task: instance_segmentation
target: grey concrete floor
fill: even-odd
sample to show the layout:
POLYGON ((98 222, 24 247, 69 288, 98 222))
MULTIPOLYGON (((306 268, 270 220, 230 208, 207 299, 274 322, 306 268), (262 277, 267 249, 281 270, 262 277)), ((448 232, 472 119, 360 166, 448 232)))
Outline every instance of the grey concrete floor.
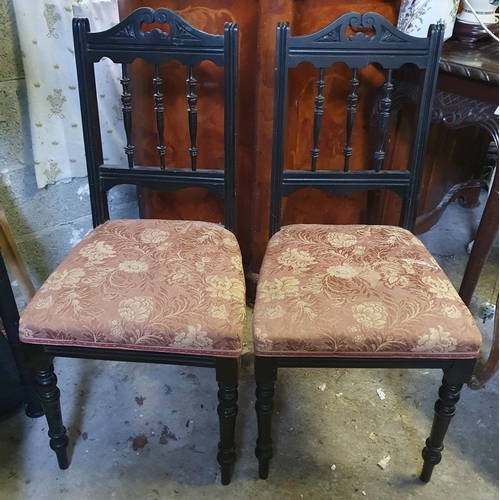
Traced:
MULTIPOLYGON (((44 418, 29 420, 22 410, 0 421, 0 498, 4 500, 23 499, 194 499, 205 498, 308 499, 424 499, 458 497, 462 500, 498 499, 498 374, 480 391, 464 390, 448 433, 442 462, 436 468, 431 482, 425 486, 417 479, 421 463, 420 453, 430 429, 434 404, 441 377, 438 370, 342 370, 282 369, 277 386, 275 425, 275 452, 268 481, 258 480, 254 447, 256 432, 254 409, 253 361, 250 336, 246 348, 242 361, 237 437, 238 457, 232 483, 221 487, 216 458, 218 432, 216 385, 213 371, 206 369, 67 359, 56 359, 63 415, 70 439, 71 467, 65 471, 58 470, 55 456, 48 446, 47 426, 44 418), (384 470, 376 464, 387 455, 391 458, 384 470), (386 396, 383 401, 376 392, 381 388, 386 396)), ((473 235, 481 209, 464 209, 456 204, 447 209, 439 224, 421 237, 458 288, 467 257, 464 248, 473 235)), ((477 289, 471 308, 476 316, 480 303, 490 301, 498 273, 498 247, 496 243, 477 289)), ((491 341, 493 322, 482 325, 485 353, 491 341)))

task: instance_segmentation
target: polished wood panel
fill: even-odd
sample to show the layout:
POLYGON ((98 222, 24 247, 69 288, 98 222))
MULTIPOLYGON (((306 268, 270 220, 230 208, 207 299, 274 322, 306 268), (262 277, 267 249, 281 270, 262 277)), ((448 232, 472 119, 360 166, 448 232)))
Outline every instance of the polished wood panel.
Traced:
MULTIPOLYGON (((237 139, 237 235, 250 276, 259 271, 268 238, 272 121, 276 24, 280 21, 290 22, 292 36, 311 33, 348 10, 378 12, 395 24, 400 4, 398 0, 335 2, 327 0, 280 1, 276 0, 194 0, 188 4, 180 0, 118 0, 121 18, 140 6, 171 8, 196 27, 211 33, 221 33, 225 21, 237 21, 240 34, 237 139)), ((473 123, 442 124, 437 122, 432 125, 419 202, 416 232, 421 233, 432 227, 448 204, 459 197, 465 205, 474 205, 478 199, 481 169, 490 134, 473 123)), ((498 56, 492 44, 476 44, 473 48, 449 39, 444 45, 438 88, 447 93, 459 89, 458 94, 473 98, 477 95, 477 81, 481 81, 481 98, 488 102, 498 96, 498 56)), ((287 139, 286 152, 288 164, 297 169, 309 163, 313 140, 310 130, 314 117, 314 98, 316 94, 317 69, 301 64, 292 73, 288 107, 292 127, 287 139)), ((295 193, 283 202, 282 224, 302 222, 337 223, 354 223, 367 220, 365 194, 350 195, 345 198, 308 189, 295 193)), ((345 131, 345 108, 351 72, 338 64, 325 72, 325 103, 319 145, 318 169, 342 164, 345 131)), ((222 208, 216 199, 203 190, 192 190, 167 196, 140 190, 140 216, 166 218, 197 218, 214 221, 222 221, 222 208)), ((217 155, 217 142, 221 140, 221 123, 214 121, 214 107, 204 108, 202 102, 205 95, 219 107, 223 90, 204 87, 203 74, 215 69, 206 65, 195 69, 199 126, 197 142, 199 168, 205 168, 204 160, 219 169, 221 159, 217 155)), ((187 86, 180 85, 175 93, 165 96, 165 107, 174 106, 165 120, 166 164, 173 164, 184 158, 179 166, 191 168, 185 154, 191 146, 187 120, 187 86)), ((144 88, 150 88, 152 75, 142 74, 142 67, 132 68, 140 80, 131 91, 133 98, 134 134, 151 137, 151 143, 135 153, 142 162, 156 161, 156 129, 153 105, 146 101, 144 88)), ((359 97, 357 119, 368 123, 370 118, 363 109, 369 108, 373 92, 383 79, 374 69, 368 69, 359 75, 364 81, 357 90, 359 97)), ((392 136, 397 146, 389 152, 387 161, 396 164, 407 155, 405 123, 392 123, 392 136)), ((390 195, 381 199, 380 222, 398 224, 399 201, 390 195)), ((367 145, 355 134, 352 139, 354 152, 350 168, 358 170, 366 157, 367 145)), ((174 66, 162 71, 160 76, 165 79, 180 69, 174 66)))
MULTIPOLYGON (((215 1, 203 0, 194 0, 187 3, 181 0, 118 0, 121 19, 137 8, 146 6, 154 8, 163 7, 173 10, 196 28, 214 34, 223 34, 224 22, 238 22, 240 35, 237 128, 236 188, 237 198, 236 232, 246 263, 250 260, 250 220, 249 208, 252 202, 252 168, 254 163, 255 107, 255 94, 257 30, 257 2, 230 0, 215 1)), ((197 169, 212 168, 223 169, 223 116, 222 112, 223 94, 222 72, 210 63, 204 63, 194 68, 194 78, 198 81, 194 89, 197 96, 197 112, 198 120, 196 146, 198 150, 197 169), (213 80, 218 74, 218 80, 214 85, 213 80)), ((164 96, 166 164, 191 169, 190 157, 187 153, 191 145, 187 114, 189 89, 187 84, 182 86, 182 74, 185 81, 189 78, 187 69, 174 62, 161 68, 160 77, 170 87, 175 80, 175 90, 164 96)), ((190 189, 167 195, 139 189, 141 218, 196 219, 218 222, 224 221, 221 201, 202 189, 190 189)), ((142 148, 134 153, 142 164, 158 165, 156 150, 157 141, 154 108, 147 94, 152 85, 153 75, 145 71, 139 60, 130 69, 131 77, 139 79, 131 89, 134 134, 141 138, 142 148)))
MULTIPOLYGON (((258 34, 259 38, 260 77, 256 83, 258 109, 256 120, 256 158, 253 189, 254 197, 252 203, 252 254, 251 267, 253 271, 258 272, 268 240, 268 230, 271 156, 270 145, 272 134, 272 114, 276 24, 281 21, 290 23, 292 36, 308 34, 319 29, 348 10, 360 12, 371 11, 380 13, 392 22, 396 22, 399 2, 392 1, 370 1, 332 2, 320 0, 307 0, 300 2, 280 2, 267 0, 260 2, 258 34)), ((309 152, 312 146, 312 135, 303 131, 312 129, 314 104, 309 106, 316 94, 317 71, 306 65, 301 65, 291 72, 288 99, 288 118, 292 125, 285 143, 285 160, 290 168, 301 169, 310 162, 309 152)), ((308 189, 297 193, 283 201, 282 224, 301 222, 345 223, 359 221, 366 209, 366 197, 362 195, 340 197, 308 189)), ((339 141, 345 134, 345 111, 351 73, 348 69, 339 65, 326 72, 324 94, 327 100, 339 101, 339 114, 325 109, 319 145, 319 149, 331 155, 331 164, 343 164, 342 151, 345 143, 339 141), (346 90, 340 93, 335 92, 333 84, 341 81, 346 90)), ((372 80, 357 88, 359 96, 358 109, 363 108, 369 88, 374 87, 382 81, 379 75, 371 69, 372 80)), ((359 150, 359 156, 352 156, 351 169, 360 168, 361 157, 367 146, 360 143, 360 137, 353 135, 353 148, 359 150)), ((361 112, 355 119, 363 119, 361 112)), ((320 158, 317 168, 322 168, 320 158)))
MULTIPOLYGON (((308 0, 300 2, 271 0, 251 1, 223 0, 196 0, 188 3, 178 0, 118 0, 121 19, 139 6, 166 7, 175 11, 196 27, 210 33, 220 33, 226 20, 238 22, 240 34, 237 140, 237 235, 245 262, 258 271, 267 242, 272 120, 275 32, 277 21, 290 21, 293 35, 304 34, 318 29, 347 10, 346 5, 325 0, 308 0)), ((140 209, 142 217, 177 218, 198 218, 214 221, 221 220, 221 208, 213 197, 199 190, 168 196, 140 190, 140 209)), ((141 88, 150 86, 152 76, 144 73, 137 62, 130 71, 141 79, 132 90, 134 133, 149 137, 151 142, 135 153, 139 161, 150 164, 156 159, 155 117, 152 107, 144 101, 145 92, 141 88)), ((174 106, 169 115, 181 117, 174 123, 169 123, 167 116, 165 127, 167 153, 166 164, 177 161, 190 146, 186 119, 186 88, 179 88, 177 93, 165 97, 165 107, 174 106)), ((203 92, 216 90, 203 88, 203 75, 196 75, 199 110, 198 160, 200 168, 204 168, 203 156, 216 165, 220 160, 214 152, 220 137, 221 123, 209 123, 215 113, 202 108, 203 92), (207 135, 202 135, 203 125, 208 122, 211 127, 207 135)), ((345 123, 339 123, 335 114, 324 114, 323 130, 330 131, 321 137, 319 147, 342 155, 342 147, 338 146, 339 136, 345 129, 345 123)), ((316 73, 311 69, 296 68, 294 79, 294 92, 289 99, 298 98, 304 103, 315 91, 316 73)), ((349 10, 380 12, 392 22, 396 21, 399 1, 367 0, 349 2, 349 10)), ((299 133, 311 118, 302 107, 296 117, 296 137, 289 138, 290 154, 303 155, 308 160, 311 147, 310 138, 299 133)), ((303 199, 317 194, 303 193, 290 198, 283 220, 309 219, 311 213, 303 199)), ((357 195, 340 202, 348 220, 357 220, 365 202, 357 195)), ((343 99, 348 95, 332 96, 332 83, 339 78, 348 80, 351 74, 343 68, 336 68, 327 75, 327 90, 330 99, 343 99)), ((318 199, 325 223, 338 221, 338 208, 332 213, 330 196, 320 195, 318 199)), ((161 71, 161 77, 165 80, 179 68, 171 67, 161 71)), ((373 86, 378 80, 375 72, 373 86)), ((211 72, 213 68, 199 68, 211 72)), ((362 96, 358 106, 363 107, 362 96)), ((359 89, 361 96, 366 90, 359 89)))

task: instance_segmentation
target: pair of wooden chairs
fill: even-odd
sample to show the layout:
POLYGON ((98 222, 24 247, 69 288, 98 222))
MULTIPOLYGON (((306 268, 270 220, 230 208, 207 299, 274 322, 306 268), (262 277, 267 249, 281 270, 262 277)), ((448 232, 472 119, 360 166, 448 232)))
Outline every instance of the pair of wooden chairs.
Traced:
MULTIPOLYGON (((277 27, 270 240, 259 279, 253 319, 258 426, 257 454, 260 478, 267 478, 272 451, 271 430, 274 388, 278 367, 440 368, 445 371, 432 429, 424 451, 423 481, 429 481, 434 466, 440 461, 443 440, 463 383, 470 379, 481 340, 470 314, 433 258, 411 233, 437 75, 443 26, 432 26, 428 38, 416 39, 401 33, 379 15, 347 13, 321 30, 308 36, 291 37, 287 23, 277 27), (315 188, 339 195, 385 188, 403 197, 402 227, 356 225, 352 226, 296 225, 280 228, 281 198, 303 188, 315 188), (294 105, 287 96, 287 70, 303 62, 310 62, 318 71, 316 96, 310 112, 314 115, 310 171, 285 169, 290 153, 284 149, 286 108, 294 105), (383 168, 394 71, 409 63, 421 70, 413 146, 408 164, 383 168), (344 63, 352 72, 346 96, 347 112, 343 169, 318 168, 322 109, 334 91, 327 71, 334 63, 344 63), (384 70, 375 129, 376 148, 367 170, 349 169, 358 85, 366 66, 373 63, 384 70)), ((68 467, 66 432, 62 422, 58 387, 51 360, 56 356, 177 364, 215 367, 218 386, 220 437, 218 457, 223 485, 229 483, 236 456, 234 437, 237 408, 238 360, 241 353, 245 314, 245 284, 238 242, 232 232, 235 218, 235 112, 237 77, 237 25, 227 23, 223 35, 210 35, 195 29, 170 10, 141 8, 106 32, 91 33, 86 19, 74 19, 73 29, 94 228, 44 283, 21 317, 20 334, 36 371, 39 393, 49 424, 50 445, 63 469, 68 467), (110 188, 125 183, 167 192, 199 186, 224 199, 224 226, 205 222, 157 220, 109 220, 106 195, 110 188), (198 169, 197 123, 196 66, 207 59, 224 70, 224 140, 221 147, 221 169, 198 169), (122 65, 122 106, 128 166, 104 164, 94 66, 104 56, 122 65), (187 130, 192 170, 166 166, 161 65, 172 58, 187 67, 187 130), (159 167, 139 166, 134 160, 132 109, 128 65, 138 58, 152 65, 152 105, 156 118, 159 167), (149 23, 168 24, 168 33, 156 27, 147 33, 141 27, 149 23)))

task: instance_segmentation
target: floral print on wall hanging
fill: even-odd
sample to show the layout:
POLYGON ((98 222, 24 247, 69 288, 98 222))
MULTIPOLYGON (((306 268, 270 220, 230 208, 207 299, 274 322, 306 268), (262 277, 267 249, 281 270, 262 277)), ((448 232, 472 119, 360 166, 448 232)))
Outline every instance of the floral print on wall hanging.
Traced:
MULTIPOLYGON (((117 0, 52 0, 48 2, 34 2, 30 0, 15 0, 14 5, 22 53, 28 98, 30 126, 35 170, 38 187, 43 187, 59 180, 87 175, 83 143, 72 31, 72 17, 85 17, 89 19, 92 31, 100 31, 110 28, 119 21, 117 0)), ((121 120, 119 69, 111 61, 103 60, 96 67, 100 106, 105 111, 100 114, 103 138, 104 156, 109 163, 123 163, 124 132, 115 124, 121 120)))

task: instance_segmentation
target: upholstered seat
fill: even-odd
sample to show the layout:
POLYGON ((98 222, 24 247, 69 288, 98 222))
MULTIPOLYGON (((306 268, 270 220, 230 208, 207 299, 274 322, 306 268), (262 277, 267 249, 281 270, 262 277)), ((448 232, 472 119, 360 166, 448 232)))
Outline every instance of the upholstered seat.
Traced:
POLYGON ((189 353, 236 358, 241 353, 244 322, 245 289, 241 258, 237 241, 233 233, 214 223, 190 221, 144 220, 116 220, 106 222, 95 229, 74 248, 59 267, 51 274, 22 315, 19 333, 23 342, 31 343, 127 349, 161 352, 189 353))
POLYGON ((470 313, 442 270, 420 241, 408 231, 399 227, 358 225, 334 226, 311 224, 284 226, 269 242, 259 280, 254 316, 255 349, 259 356, 343 356, 388 358, 401 357, 477 358, 482 337, 470 313))

